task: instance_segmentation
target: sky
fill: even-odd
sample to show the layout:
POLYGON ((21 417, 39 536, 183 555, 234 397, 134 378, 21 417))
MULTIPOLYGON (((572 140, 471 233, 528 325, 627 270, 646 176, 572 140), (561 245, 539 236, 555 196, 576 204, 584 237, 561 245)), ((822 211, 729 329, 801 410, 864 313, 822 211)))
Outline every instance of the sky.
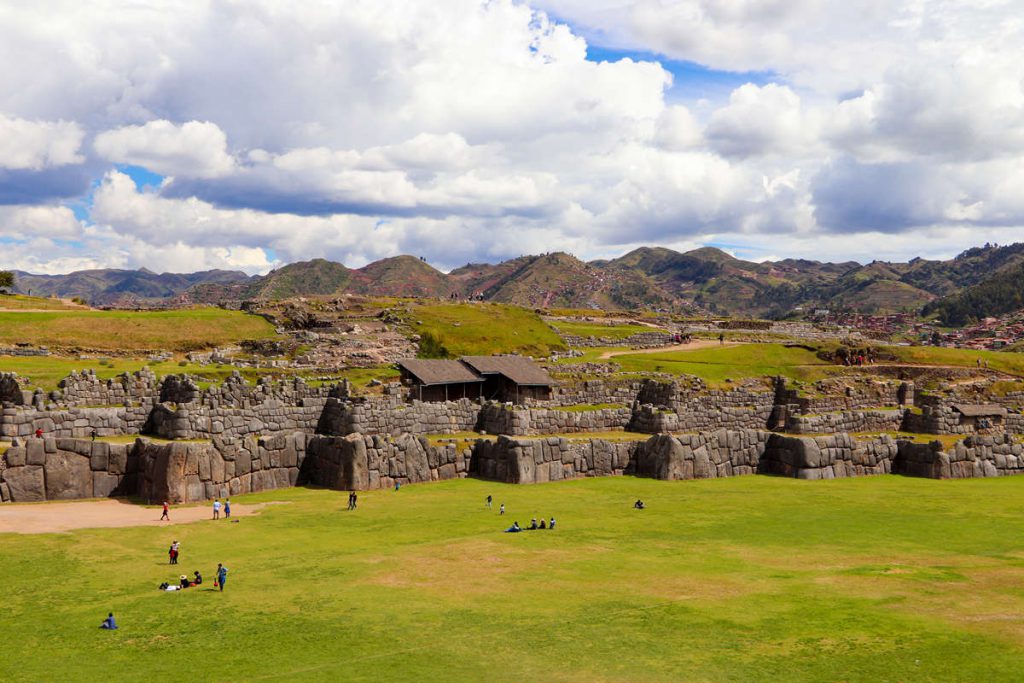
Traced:
POLYGON ((220 268, 260 274, 285 263, 320 257, 355 267, 396 254, 420 255, 438 268, 565 250, 583 259, 610 258, 646 244, 685 250, 711 244, 751 261, 793 257, 836 261, 948 258, 974 245, 1024 241, 1024 12, 1018 0, 312 0, 38 0, 0 3, 0 268, 55 274, 89 268, 145 268, 164 273, 220 268))

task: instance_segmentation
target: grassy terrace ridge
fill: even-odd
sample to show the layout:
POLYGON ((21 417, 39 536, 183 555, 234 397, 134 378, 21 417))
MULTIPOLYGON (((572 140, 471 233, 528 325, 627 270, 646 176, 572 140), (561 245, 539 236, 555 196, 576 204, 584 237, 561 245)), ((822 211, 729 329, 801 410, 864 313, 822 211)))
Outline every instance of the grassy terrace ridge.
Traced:
POLYGON ((802 347, 777 344, 745 344, 741 345, 657 353, 617 355, 613 360, 626 372, 662 372, 677 375, 684 374, 698 376, 712 385, 724 385, 726 379, 736 380, 780 375, 800 380, 811 380, 843 372, 841 367, 819 359, 814 352, 802 347))
POLYGON ((564 350, 565 346, 556 333, 532 310, 512 305, 482 303, 478 304, 444 304, 415 306, 410 313, 415 332, 422 335, 431 334, 447 351, 449 356, 456 357, 464 355, 488 355, 498 353, 517 353, 534 356, 547 356, 554 350, 564 350))
POLYGON ((5 535, 0 565, 6 588, 0 628, 18 637, 18 654, 0 659, 0 679, 11 680, 99 680, 113 671, 130 680, 171 679, 185 670, 193 680, 351 680, 628 681, 1018 680, 1024 661, 1024 594, 1018 588, 1024 576, 1024 476, 947 482, 885 476, 819 482, 753 476, 677 483, 616 476, 528 486, 461 480, 360 493, 358 511, 345 512, 345 492, 293 489, 233 498, 233 502, 284 501, 236 523, 206 521, 173 526, 83 530, 38 536, 5 535), (156 585, 197 569, 208 579, 204 587, 177 593, 159 592, 156 585), (534 516, 557 517, 556 530, 503 534, 514 519, 525 525, 534 516), (231 569, 225 593, 212 591, 212 573, 219 561, 231 569), (167 567, 165 549, 173 538, 182 542, 181 566, 167 567), (96 627, 112 609, 121 629, 107 633, 96 627), (644 512, 630 507, 637 497, 648 503, 644 512), (494 510, 484 509, 485 496, 494 496, 494 510))
POLYGON ((67 303, 59 299, 53 298, 34 297, 22 295, 0 295, 0 311, 37 310, 80 311, 88 310, 87 307, 67 303))
POLYGON ((0 344, 28 343, 53 347, 78 347, 123 352, 160 349, 181 352, 209 348, 248 339, 270 338, 276 336, 273 326, 263 318, 245 313, 214 308, 194 308, 162 311, 102 311, 0 312, 0 344))
POLYGON ((914 364, 962 366, 963 367, 976 367, 979 358, 983 363, 987 361, 990 369, 1015 375, 1024 376, 1024 353, 1012 352, 980 351, 976 350, 926 346, 886 346, 884 352, 895 356, 899 362, 914 364))
POLYGON ((639 333, 650 332, 665 332, 665 328, 631 324, 617 324, 607 325, 596 323, 555 320, 549 323, 560 333, 583 337, 604 338, 619 340, 624 339, 639 333))
MULTIPOLYGON (((253 383, 260 378, 287 379, 295 376, 304 377, 303 372, 285 368, 261 368, 239 367, 230 365, 202 364, 173 360, 158 362, 149 362, 141 358, 76 359, 56 356, 0 356, 0 371, 13 372, 30 380, 29 387, 38 387, 48 391, 56 389, 60 381, 75 371, 92 369, 100 379, 109 379, 126 372, 131 373, 148 366, 160 378, 173 374, 188 374, 196 378, 201 389, 222 382, 237 371, 248 382, 253 383)), ((395 381, 399 375, 398 370, 392 365, 363 368, 349 368, 331 373, 330 377, 349 380, 357 393, 364 390, 371 379, 377 379, 383 382, 395 381)), ((325 374, 319 371, 309 371, 311 385, 325 384, 314 378, 325 374)), ((334 380, 325 383, 333 384, 334 380)))

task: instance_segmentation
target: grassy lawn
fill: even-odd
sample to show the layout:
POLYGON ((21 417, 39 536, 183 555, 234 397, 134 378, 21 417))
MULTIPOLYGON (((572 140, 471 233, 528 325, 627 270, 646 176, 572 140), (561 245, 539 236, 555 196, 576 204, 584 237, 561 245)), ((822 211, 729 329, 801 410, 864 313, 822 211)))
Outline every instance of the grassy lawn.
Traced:
POLYGON ((17 310, 66 310, 81 311, 88 309, 83 306, 69 305, 58 299, 50 298, 33 297, 22 295, 0 295, 0 310, 4 311, 17 310))
POLYGON ((614 362, 619 364, 624 371, 639 372, 662 372, 674 374, 696 375, 712 385, 720 385, 727 379, 737 380, 747 378, 780 375, 805 381, 843 372, 842 368, 818 359, 813 351, 797 347, 789 347, 779 344, 748 344, 738 346, 698 349, 691 351, 623 355, 614 357, 614 362))
POLYGON ((0 628, 17 640, 17 653, 0 659, 0 680, 25 680, 131 680, 207 680, 740 681, 1019 680, 1024 661, 1024 546, 1024 478, 937 482, 889 476, 824 482, 758 477, 671 483, 629 478, 602 478, 533 486, 514 486, 467 480, 361 493, 358 512, 344 512, 344 492, 296 489, 239 498, 235 501, 286 500, 236 524, 206 521, 186 525, 88 530, 41 536, 5 535, 0 560, 5 592, 0 628), (231 568, 226 591, 157 592, 156 585, 198 568, 210 582, 217 561, 231 568), (559 520, 555 531, 502 534, 501 528, 541 515, 559 520), (175 538, 183 544, 180 568, 165 565, 165 548, 175 538), (105 633, 96 627, 112 609, 122 629, 105 633), (637 497, 649 505, 643 512, 630 509, 637 497), (483 509, 487 494, 494 495, 494 510, 483 509))
POLYGON ((649 332, 664 332, 664 328, 656 328, 642 325, 628 324, 605 325, 593 323, 557 320, 550 323, 553 327, 561 333, 583 337, 606 338, 618 340, 627 338, 638 333, 649 332))
POLYGON ((275 334, 273 326, 262 317, 214 308, 196 308, 179 310, 138 312, 132 311, 4 312, 0 312, 0 345, 23 342, 54 347, 78 347, 126 352, 161 349, 181 352, 213 347, 246 339, 272 338, 275 334))
POLYGON ((885 347, 884 352, 894 354, 900 361, 909 363, 977 367, 977 360, 988 361, 988 368, 1016 375, 1024 376, 1024 353, 1012 352, 979 351, 975 350, 924 346, 910 347, 895 346, 885 347))
POLYGON ((445 304, 418 306, 412 309, 413 327, 418 334, 429 333, 439 340, 453 357, 464 355, 488 355, 498 353, 516 353, 535 356, 548 356, 552 350, 564 350, 565 346, 557 335, 534 311, 520 307, 498 304, 445 304))

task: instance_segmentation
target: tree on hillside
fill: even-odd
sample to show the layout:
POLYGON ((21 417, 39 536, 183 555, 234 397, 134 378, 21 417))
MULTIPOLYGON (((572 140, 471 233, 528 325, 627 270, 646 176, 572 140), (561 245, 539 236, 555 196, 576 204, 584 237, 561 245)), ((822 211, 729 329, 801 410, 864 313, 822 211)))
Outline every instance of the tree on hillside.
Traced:
POLYGON ((0 289, 13 289, 15 284, 15 277, 13 272, 9 271, 0 271, 0 289))

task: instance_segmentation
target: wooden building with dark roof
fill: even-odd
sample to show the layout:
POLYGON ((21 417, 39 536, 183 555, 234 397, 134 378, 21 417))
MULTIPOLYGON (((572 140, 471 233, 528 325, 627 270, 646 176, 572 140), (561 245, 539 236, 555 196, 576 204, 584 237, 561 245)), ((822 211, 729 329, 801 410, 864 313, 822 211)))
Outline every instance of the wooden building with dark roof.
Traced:
POLYGON ((483 397, 484 378, 477 374, 470 368, 458 360, 430 359, 407 359, 398 362, 402 384, 409 387, 413 398, 423 401, 439 401, 456 400, 464 398, 477 399, 483 397))
POLYGON ((465 356, 461 360, 484 379, 483 394, 486 399, 509 402, 520 403, 526 399, 541 400, 549 400, 556 383, 546 371, 530 358, 519 356, 465 356))

